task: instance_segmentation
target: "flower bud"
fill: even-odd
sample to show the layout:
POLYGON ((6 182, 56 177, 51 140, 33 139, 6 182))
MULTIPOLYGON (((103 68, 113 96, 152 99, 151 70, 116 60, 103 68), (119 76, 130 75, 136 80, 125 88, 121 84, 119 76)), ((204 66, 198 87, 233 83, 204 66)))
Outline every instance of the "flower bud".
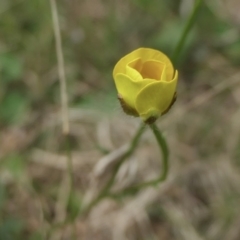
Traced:
POLYGON ((148 48, 139 48, 120 59, 115 66, 113 72, 113 76, 118 93, 118 98, 125 113, 131 115, 141 117, 144 122, 149 123, 153 123, 160 116, 166 113, 172 106, 176 99, 176 90, 178 74, 177 70, 175 71, 171 62, 167 56, 160 51, 148 48))

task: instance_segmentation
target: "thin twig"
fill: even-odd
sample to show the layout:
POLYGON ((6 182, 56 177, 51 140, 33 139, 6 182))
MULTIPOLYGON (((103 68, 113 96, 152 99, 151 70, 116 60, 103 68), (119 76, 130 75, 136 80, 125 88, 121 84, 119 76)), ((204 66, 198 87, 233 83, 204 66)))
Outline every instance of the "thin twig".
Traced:
POLYGON ((240 72, 237 72, 237 73, 230 77, 227 77, 226 80, 224 80, 213 86, 213 88, 203 93, 196 96, 192 101, 187 104, 185 104, 184 113, 198 107, 207 102, 212 98, 219 94, 225 90, 234 86, 240 83, 240 72))
POLYGON ((61 199, 63 196, 63 194, 60 194, 59 204, 60 204, 58 209, 59 219, 56 219, 64 222, 67 216, 65 212, 68 204, 73 192, 73 173, 72 160, 69 135, 70 129, 69 119, 68 100, 67 90, 66 79, 63 53, 61 37, 58 15, 56 3, 56 0, 50 0, 51 8, 53 23, 53 27, 56 44, 56 50, 58 66, 58 72, 60 84, 61 105, 62 107, 62 129, 66 146, 66 151, 68 167, 68 171, 63 182, 68 184, 64 187, 64 191, 67 197, 68 198, 61 199))
MULTIPOLYGON (((62 114, 62 126, 63 134, 65 138, 66 145, 66 149, 68 164, 68 172, 70 180, 70 186, 72 189, 73 183, 73 173, 72 160, 70 147, 69 132, 69 118, 68 101, 67 90, 65 73, 64 62, 62 45, 61 38, 59 23, 57 8, 55 0, 50 0, 53 22, 53 26, 56 44, 56 49, 58 65, 58 70, 60 85, 61 94, 62 114)), ((70 193, 72 192, 71 190, 70 193)))
POLYGON ((60 84, 61 97, 62 113, 62 120, 63 134, 69 135, 69 124, 68 103, 68 99, 66 83, 66 78, 64 64, 64 60, 63 53, 61 36, 60 31, 58 15, 57 9, 56 2, 55 0, 50 0, 51 6, 53 25, 53 27, 56 44, 56 50, 58 65, 58 72, 60 84))

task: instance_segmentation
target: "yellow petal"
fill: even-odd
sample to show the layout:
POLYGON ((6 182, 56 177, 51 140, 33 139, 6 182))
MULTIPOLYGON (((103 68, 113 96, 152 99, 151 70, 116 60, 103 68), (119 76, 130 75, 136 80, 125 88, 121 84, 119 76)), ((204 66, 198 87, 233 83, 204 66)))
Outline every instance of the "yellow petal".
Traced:
POLYGON ((147 79, 142 80, 138 81, 134 81, 128 76, 124 74, 117 74, 114 78, 115 84, 118 92, 121 96, 125 102, 127 104, 131 107, 135 109, 135 101, 138 93, 145 87, 149 84, 155 82, 155 80, 147 79))
POLYGON ((166 69, 166 67, 164 67, 162 71, 161 78, 160 80, 163 81, 167 82, 166 69))
POLYGON ((140 71, 142 67, 142 63, 141 59, 137 59, 127 65, 126 68, 126 75, 128 76, 135 81, 138 81, 143 79, 142 74, 141 76, 140 71))
POLYGON ((163 53, 157 50, 152 49, 148 48, 140 48, 128 54, 119 60, 115 67, 113 71, 113 76, 114 76, 118 73, 126 73, 126 67, 128 64, 136 59, 140 59, 144 62, 151 60, 155 60, 160 62, 165 63, 166 67, 166 71, 167 81, 169 81, 173 78, 174 70, 171 62, 167 56, 163 53))
POLYGON ((177 82, 178 72, 176 71, 174 79, 171 81, 165 82, 167 81, 154 81, 153 83, 149 84, 141 90, 137 96, 135 104, 135 107, 137 111, 143 120, 145 121, 151 117, 157 117, 159 116, 168 108, 172 101, 176 88, 177 82))
POLYGON ((127 64, 129 65, 128 66, 138 71, 139 73, 141 71, 143 63, 141 59, 139 58, 135 59, 131 62, 127 64))
POLYGON ((145 62, 144 63, 141 70, 141 74, 143 77, 144 78, 148 78, 158 80, 162 79, 161 78, 162 73, 164 68, 165 68, 165 64, 161 62, 154 60, 149 60, 145 62))

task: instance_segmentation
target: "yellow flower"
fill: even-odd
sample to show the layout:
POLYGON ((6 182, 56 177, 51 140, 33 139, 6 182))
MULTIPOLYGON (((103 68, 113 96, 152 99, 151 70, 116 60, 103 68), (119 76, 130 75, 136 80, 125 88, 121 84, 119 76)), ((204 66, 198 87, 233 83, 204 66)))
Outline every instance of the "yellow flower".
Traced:
POLYGON ((148 48, 139 48, 120 59, 117 63, 113 71, 113 75, 118 94, 119 99, 124 111, 128 114, 141 117, 145 122, 150 123, 154 122, 159 117, 168 111, 176 99, 176 89, 178 74, 177 70, 175 71, 171 62, 167 56, 160 51, 148 48))

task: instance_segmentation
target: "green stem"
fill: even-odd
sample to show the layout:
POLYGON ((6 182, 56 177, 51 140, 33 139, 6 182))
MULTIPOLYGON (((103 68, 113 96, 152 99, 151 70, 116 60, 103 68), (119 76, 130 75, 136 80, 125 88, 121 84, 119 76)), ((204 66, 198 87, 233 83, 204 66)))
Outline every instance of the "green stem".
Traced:
POLYGON ((168 159, 169 161, 169 152, 168 147, 166 141, 161 132, 157 127, 155 124, 148 125, 151 129, 157 141, 157 142, 162 154, 162 170, 158 177, 157 178, 143 183, 136 186, 131 187, 126 189, 122 192, 118 194, 109 194, 109 196, 115 198, 119 198, 126 195, 132 194, 140 190, 149 186, 155 186, 159 183, 164 181, 167 177, 169 166, 168 159))
POLYGON ((201 4, 202 0, 196 0, 195 3, 193 10, 187 22, 180 38, 171 58, 174 64, 178 63, 177 62, 184 45, 184 44, 189 33, 195 22, 199 8, 201 4))
POLYGON ((161 132, 154 123, 150 127, 154 134, 160 149, 161 149, 162 153, 162 166, 163 170, 159 177, 154 181, 154 180, 149 182, 149 183, 152 182, 151 185, 154 184, 156 184, 160 182, 165 180, 167 177, 169 166, 168 162, 169 156, 169 152, 168 147, 166 141, 161 132))
POLYGON ((128 150, 126 152, 122 157, 121 159, 116 165, 114 169, 111 177, 108 181, 107 183, 97 196, 97 197, 92 200, 87 207, 86 207, 81 211, 85 214, 89 212, 100 200, 109 195, 109 191, 113 185, 115 181, 116 176, 121 166, 129 156, 131 156, 135 150, 143 133, 145 129, 145 124, 140 125, 140 126, 132 140, 128 150))

